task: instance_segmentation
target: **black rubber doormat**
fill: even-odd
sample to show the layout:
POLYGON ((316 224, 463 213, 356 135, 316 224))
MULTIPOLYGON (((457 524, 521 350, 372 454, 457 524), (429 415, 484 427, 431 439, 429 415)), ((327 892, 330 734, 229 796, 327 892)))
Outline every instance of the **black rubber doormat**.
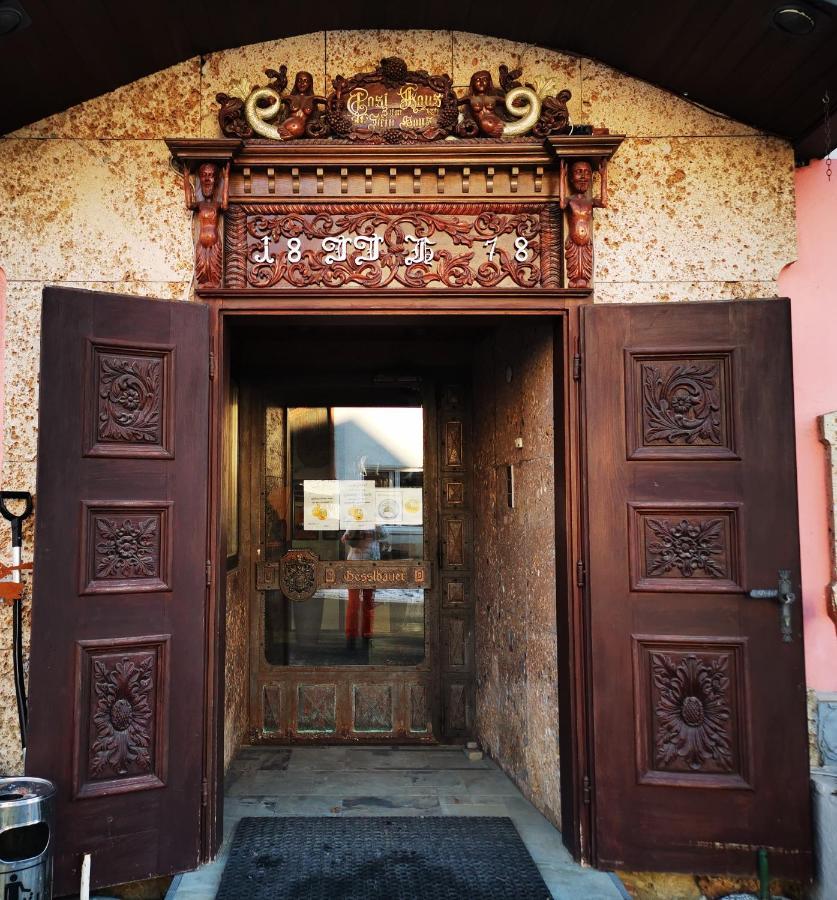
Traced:
POLYGON ((216 900, 548 900, 551 895, 510 819, 500 817, 349 817, 343 818, 279 817, 242 819, 236 829, 216 900))

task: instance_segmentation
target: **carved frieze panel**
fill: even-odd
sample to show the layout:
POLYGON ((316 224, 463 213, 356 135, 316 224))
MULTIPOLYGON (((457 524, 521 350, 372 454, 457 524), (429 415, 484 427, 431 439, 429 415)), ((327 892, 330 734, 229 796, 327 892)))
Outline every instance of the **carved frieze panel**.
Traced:
POLYGON ((85 641, 79 643, 77 657, 77 714, 78 732, 76 737, 74 795, 79 797, 126 792, 164 786, 166 761, 168 635, 117 641, 85 641))
POLYGON ((430 729, 427 698, 427 689, 425 685, 420 683, 416 683, 408 685, 409 697, 409 730, 412 732, 428 732, 430 729))
POLYGON ((463 424, 461 420, 454 419, 446 422, 444 427, 443 446, 444 452, 443 463, 445 468, 456 469, 462 468, 463 464, 463 424))
POLYGON ((282 686, 278 684, 264 684, 262 691, 262 731, 271 735, 283 731, 282 702, 282 686))
POLYGON ((466 566, 466 524, 463 518, 446 517, 443 521, 443 550, 442 559, 444 568, 460 568, 466 566))
MULTIPOLYGON (((349 142, 398 144, 436 141, 451 137, 511 138, 531 133, 541 138, 570 131, 567 104, 572 94, 567 88, 550 95, 520 81, 523 70, 500 65, 497 83, 489 70, 474 71, 465 98, 458 98, 449 74, 430 74, 424 70, 414 70, 400 57, 385 57, 373 71, 334 77, 331 92, 322 97, 314 92, 314 77, 307 71, 297 71, 290 90, 287 65, 263 69, 270 80, 267 85, 253 88, 246 97, 220 93, 215 96, 220 107, 218 117, 222 132, 227 136, 245 138, 257 137, 278 141, 331 137, 349 142)), ((575 126, 590 134, 591 126, 575 126)))
POLYGON ((749 786, 750 759, 749 704, 746 639, 689 638, 680 639, 636 634, 633 638, 634 677, 637 715, 637 764, 640 783, 703 787, 736 788, 749 786))
POLYGON ((297 731, 301 733, 325 733, 334 732, 336 728, 336 686, 332 684, 299 684, 297 690, 297 731))
POLYGON ((444 606, 449 607, 454 607, 461 606, 469 602, 467 587, 468 579, 464 577, 445 577, 443 580, 443 592, 442 601, 444 606))
POLYGON ((446 506, 463 506, 465 499, 465 485, 463 481, 459 479, 450 479, 446 478, 443 482, 443 501, 446 506))
POLYGON ((444 707, 443 711, 445 732, 447 736, 461 734, 467 731, 469 726, 469 712, 467 707, 468 699, 468 687, 463 681, 448 681, 443 688, 443 699, 444 707))
POLYGON ((626 351, 626 420, 629 458, 686 459, 737 458, 734 429, 733 382, 733 351, 723 350, 685 356, 674 353, 656 354, 626 351))
POLYGON ((392 686, 388 684, 355 684, 353 688, 353 730, 357 732, 389 732, 393 730, 393 707, 392 686))
POLYGON ((91 344, 88 359, 87 394, 85 398, 85 455, 119 457, 173 457, 173 433, 171 415, 173 348, 154 348, 91 344))
POLYGON ((467 620, 460 615, 446 615, 443 620, 443 645, 445 649, 445 664, 448 669, 460 669, 469 665, 470 632, 467 620))
POLYGON ((417 204, 380 203, 376 204, 306 203, 235 204, 228 215, 226 242, 226 286, 262 289, 296 288, 435 289, 455 288, 560 287, 560 227, 553 215, 546 235, 541 232, 543 205, 515 203, 468 204, 447 203, 417 204), (548 264, 544 267, 541 255, 547 250, 548 264))
POLYGON ((655 505, 629 504, 629 525, 631 584, 633 591, 700 592, 739 592, 744 590, 740 583, 742 549, 740 522, 740 504, 686 504, 669 503, 655 505))
POLYGON ((167 501, 160 503, 129 502, 95 503, 83 502, 83 530, 81 544, 81 594, 100 594, 167 591, 171 590, 171 542, 170 515, 173 503, 167 501))

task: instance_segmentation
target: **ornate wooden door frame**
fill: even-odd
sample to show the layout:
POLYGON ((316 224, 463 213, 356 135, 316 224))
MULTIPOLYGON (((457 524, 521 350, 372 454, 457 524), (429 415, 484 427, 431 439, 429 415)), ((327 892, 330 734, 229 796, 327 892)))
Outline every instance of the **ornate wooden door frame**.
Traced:
MULTIPOLYGON (((228 323, 238 317, 435 316, 538 316, 556 321, 556 432, 564 436, 556 445, 556 482, 557 602, 559 619, 565 626, 559 641, 563 833, 576 858, 589 859, 590 809, 586 784, 588 739, 582 587, 576 564, 582 559, 579 453, 579 407, 577 351, 580 308, 592 300, 592 277, 580 284, 566 268, 573 251, 571 214, 560 206, 562 167, 581 160, 600 167, 619 147, 621 136, 587 135, 509 141, 486 139, 428 144, 356 145, 324 141, 272 142, 197 139, 167 141, 175 159, 188 175, 209 163, 223 186, 215 207, 214 256, 203 251, 196 233, 196 294, 210 309, 212 342, 211 485, 213 603, 208 615, 206 704, 208 728, 204 771, 209 794, 203 832, 203 857, 212 858, 219 844, 222 803, 223 704, 222 633, 224 618, 224 547, 220 511, 222 420, 228 376, 228 323), (388 249, 401 256, 395 265, 377 262, 368 281, 342 269, 337 281, 323 271, 323 239, 369 235, 362 222, 370 212, 378 215, 376 229, 390 235, 388 249), (403 235, 411 231, 439 238, 444 263, 415 268, 422 278, 406 273, 403 235), (527 235, 525 264, 516 264, 514 237, 527 235), (309 264, 293 270, 288 254, 297 250, 309 264), (502 253, 486 269, 494 237, 502 253)), ((592 251, 580 262, 592 268, 592 251)))
MULTIPOLYGON (((550 319, 555 323, 555 409, 556 435, 563 435, 555 444, 556 476, 556 584, 558 620, 566 626, 559 630, 559 714, 562 767, 562 830, 573 854, 580 859, 589 859, 590 807, 585 798, 584 776, 587 771, 587 703, 585 693, 585 647, 581 586, 575 569, 582 549, 579 454, 579 391, 576 379, 580 304, 551 309, 550 319)), ((212 587, 206 638, 207 660, 205 776, 208 792, 203 831, 203 856, 212 859, 220 843, 223 796, 223 740, 224 718, 222 648, 225 613, 225 542, 221 512, 223 431, 221 427, 229 378, 230 321, 252 315, 300 320, 299 312, 274 301, 262 302, 250 299, 214 298, 207 301, 210 311, 211 346, 210 465, 212 480, 210 487, 210 549, 212 587)), ((376 316, 378 309, 322 311, 316 318, 341 315, 376 316)), ((505 315, 543 316, 543 310, 504 310, 505 315)), ((409 311, 415 316, 441 318, 438 309, 409 311)), ((469 315, 496 315, 496 310, 472 308, 469 315)))

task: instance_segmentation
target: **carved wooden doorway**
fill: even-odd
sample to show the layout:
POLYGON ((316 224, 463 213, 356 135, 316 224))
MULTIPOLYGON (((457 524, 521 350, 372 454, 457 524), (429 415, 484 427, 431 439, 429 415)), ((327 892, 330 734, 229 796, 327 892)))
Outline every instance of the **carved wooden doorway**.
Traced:
MULTIPOLYGON (((333 372, 265 371, 241 375, 240 385, 248 418, 252 500, 251 532, 256 572, 250 607, 250 738, 255 742, 355 743, 374 742, 428 743, 469 738, 473 721, 473 619, 470 607, 471 524, 467 458, 470 409, 466 371, 354 371, 346 361, 333 372)), ((301 356, 324 346, 316 340, 296 348, 301 356)))

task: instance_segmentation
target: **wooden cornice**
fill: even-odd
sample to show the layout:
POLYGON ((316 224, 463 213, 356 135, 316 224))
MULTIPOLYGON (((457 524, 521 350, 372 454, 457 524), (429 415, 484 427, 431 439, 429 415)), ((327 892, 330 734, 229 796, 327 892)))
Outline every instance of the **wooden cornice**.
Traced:
POLYGON ((492 166, 548 166, 560 158, 610 158, 625 138, 621 135, 564 135, 545 139, 501 139, 443 140, 434 142, 401 144, 366 144, 328 139, 318 140, 298 140, 282 142, 262 140, 167 138, 166 143, 176 160, 185 162, 204 161, 231 161, 236 166, 270 166, 283 167, 324 166, 379 167, 388 165, 429 167, 492 166))

